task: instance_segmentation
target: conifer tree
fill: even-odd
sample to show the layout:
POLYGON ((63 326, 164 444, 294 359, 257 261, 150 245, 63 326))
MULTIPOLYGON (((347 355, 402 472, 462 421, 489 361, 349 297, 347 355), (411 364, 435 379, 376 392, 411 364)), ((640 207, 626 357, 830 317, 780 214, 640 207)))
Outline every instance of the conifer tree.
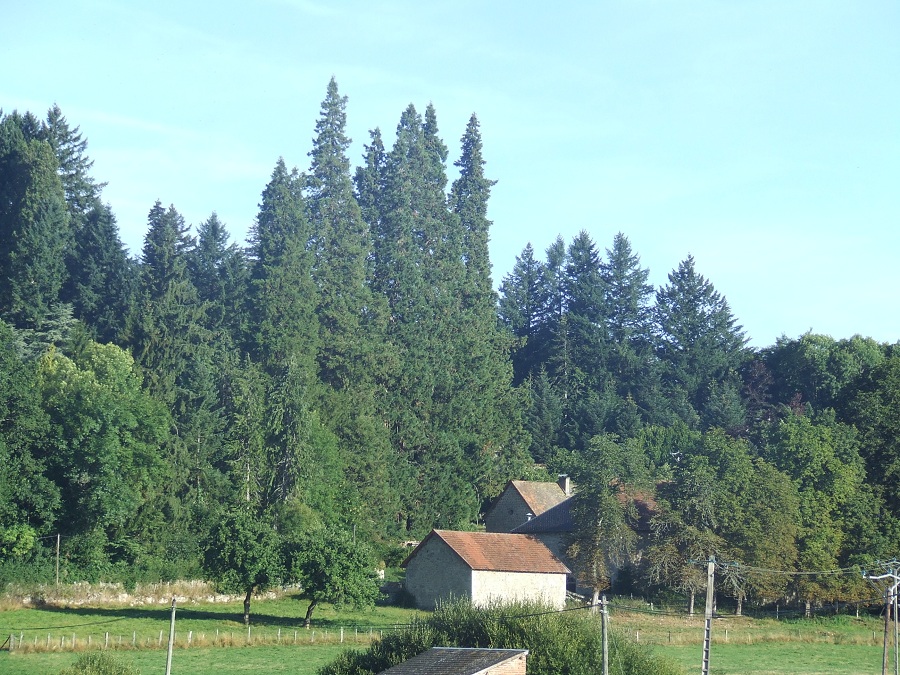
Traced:
POLYGON ((14 113, 0 120, 0 280, 0 313, 18 327, 39 328, 54 303, 58 302, 61 288, 65 280, 64 254, 71 242, 71 224, 66 208, 63 187, 57 172, 57 162, 51 146, 40 138, 41 124, 30 115, 22 116, 14 113))
POLYGON ((289 173, 283 160, 279 158, 270 180, 263 193, 258 216, 251 237, 251 254, 253 261, 251 288, 252 328, 255 354, 271 374, 276 373, 290 361, 306 373, 305 378, 311 384, 315 378, 314 358, 318 343, 318 327, 315 315, 315 288, 312 275, 314 257, 310 247, 311 233, 302 194, 302 179, 295 169, 289 173))
POLYGON ((488 246, 491 222, 487 217, 487 207, 491 189, 496 182, 485 177, 483 168, 485 163, 482 152, 482 141, 477 117, 472 114, 461 140, 461 157, 455 164, 459 169, 461 175, 453 184, 450 199, 452 209, 459 219, 463 235, 463 258, 466 269, 466 292, 474 304, 493 313, 497 300, 491 281, 491 267, 488 246))
POLYGON ((68 277, 61 291, 62 300, 71 304, 75 316, 84 322, 100 342, 105 343, 119 340, 124 331, 126 318, 137 296, 138 268, 134 261, 130 259, 120 238, 115 218, 109 206, 97 203, 85 214, 74 236, 74 243, 67 257, 68 277))
MULTIPOLYGON (((618 395, 624 401, 632 401, 636 409, 645 420, 653 420, 653 411, 660 402, 657 397, 659 373, 653 353, 651 300, 653 295, 653 286, 647 283, 649 270, 641 267, 638 255, 633 253, 628 238, 620 232, 614 238, 612 248, 607 250, 606 261, 601 263, 601 274, 604 285, 607 329, 610 341, 609 369, 614 378, 618 395)), ((624 429, 618 429, 618 433, 624 433, 624 429)))
POLYGON ((533 248, 529 242, 518 257, 512 271, 505 276, 500 288, 499 313, 500 320, 518 340, 512 355, 516 384, 520 384, 546 365, 547 355, 545 349, 548 343, 546 319, 547 297, 544 282, 544 266, 540 261, 535 259, 533 248))
POLYGON ((396 492, 385 471, 389 463, 390 442, 378 417, 376 394, 386 377, 385 312, 385 300, 372 292, 369 256, 372 248, 371 236, 353 192, 349 159, 345 156, 351 140, 345 135, 347 98, 339 96, 336 81, 332 78, 316 125, 307 190, 312 234, 316 256, 313 275, 318 295, 316 310, 319 328, 318 377, 323 384, 322 421, 340 438, 348 480, 354 485, 360 503, 346 504, 346 511, 371 532, 371 522, 385 522, 397 511, 396 492), (364 518, 362 504, 370 505, 364 518), (387 510, 374 511, 379 506, 387 510))
POLYGON ((744 360, 746 339, 726 301, 706 278, 696 272, 694 258, 690 255, 669 276, 669 284, 660 288, 656 295, 655 316, 658 334, 657 353, 664 366, 664 380, 666 388, 676 405, 679 400, 687 404, 677 413, 688 423, 694 415, 703 413, 709 399, 711 385, 715 382, 736 378, 738 369, 744 360))
MULTIPOLYGON (((213 348, 210 330, 205 327, 206 310, 188 274, 188 261, 193 245, 183 218, 172 205, 166 210, 158 200, 148 214, 148 228, 143 245, 140 278, 140 299, 129 322, 130 341, 150 392, 172 412, 174 435, 168 449, 168 460, 177 470, 173 492, 180 500, 178 508, 203 503, 215 498, 210 492, 207 482, 223 421, 218 409, 217 378, 214 365, 220 358, 213 348)), ((181 512, 179 524, 188 528, 187 512, 181 512)))
POLYGON ((217 341, 224 341, 229 345, 239 345, 246 339, 247 321, 247 310, 246 301, 249 288, 249 267, 243 250, 234 243, 229 244, 230 234, 214 211, 210 217, 198 227, 196 244, 190 251, 188 258, 188 271, 206 311, 205 326, 215 332, 217 341))

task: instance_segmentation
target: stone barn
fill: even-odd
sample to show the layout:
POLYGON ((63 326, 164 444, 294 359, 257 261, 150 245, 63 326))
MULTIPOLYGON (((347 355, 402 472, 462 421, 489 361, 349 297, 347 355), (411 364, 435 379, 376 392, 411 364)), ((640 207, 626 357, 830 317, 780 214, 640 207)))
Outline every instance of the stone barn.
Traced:
POLYGON ((536 517, 569 498, 573 492, 569 476, 560 476, 558 483, 547 482, 516 480, 509 481, 504 489, 484 515, 485 530, 489 532, 509 532, 531 518, 536 517))
POLYGON ((433 609, 439 602, 459 598, 469 598, 474 605, 483 606, 497 602, 538 601, 560 609, 564 606, 566 597, 566 580, 569 569, 534 535, 433 530, 406 559, 403 564, 406 569, 405 588, 420 609, 433 609))

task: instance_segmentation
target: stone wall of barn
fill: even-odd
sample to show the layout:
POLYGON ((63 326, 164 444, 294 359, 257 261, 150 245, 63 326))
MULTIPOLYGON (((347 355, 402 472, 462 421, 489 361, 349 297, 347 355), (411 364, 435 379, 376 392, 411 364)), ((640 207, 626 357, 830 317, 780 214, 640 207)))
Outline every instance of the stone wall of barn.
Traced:
POLYGON ((566 574, 560 573, 500 572, 492 571, 472 571, 471 596, 474 605, 484 606, 493 602, 538 601, 559 609, 564 608, 566 597, 566 574))
POLYGON ((461 597, 472 598, 471 568, 439 537, 434 536, 429 538, 413 557, 407 561, 405 587, 414 599, 416 606, 421 609, 434 609, 438 601, 461 597))

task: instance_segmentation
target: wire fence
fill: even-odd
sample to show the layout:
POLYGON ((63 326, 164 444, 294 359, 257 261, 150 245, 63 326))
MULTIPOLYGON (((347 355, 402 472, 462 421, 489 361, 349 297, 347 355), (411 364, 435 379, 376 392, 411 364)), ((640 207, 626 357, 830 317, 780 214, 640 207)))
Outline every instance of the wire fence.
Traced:
MULTIPOLYGON (((355 626, 309 629, 303 627, 287 628, 267 628, 251 626, 246 629, 219 629, 199 631, 189 630, 175 631, 174 647, 179 649, 211 647, 258 646, 297 646, 323 644, 333 645, 340 644, 365 646, 391 632, 401 629, 402 625, 375 627, 368 626, 355 626)), ((46 652, 104 650, 166 649, 168 645, 169 631, 164 629, 150 631, 138 630, 129 632, 105 631, 51 630, 45 628, 38 630, 20 631, 8 634, 0 648, 20 652, 46 652)))

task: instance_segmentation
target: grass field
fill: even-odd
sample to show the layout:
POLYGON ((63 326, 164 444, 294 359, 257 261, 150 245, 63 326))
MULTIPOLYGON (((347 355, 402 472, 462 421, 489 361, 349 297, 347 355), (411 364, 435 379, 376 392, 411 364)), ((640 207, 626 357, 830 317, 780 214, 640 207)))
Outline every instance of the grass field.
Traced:
MULTIPOLYGON (((227 675, 245 673, 289 673, 311 675, 345 648, 365 648, 371 639, 410 621, 417 612, 384 606, 361 612, 339 612, 329 606, 318 608, 310 632, 301 628, 305 604, 289 598, 254 601, 249 639, 241 620, 241 603, 187 603, 177 611, 173 673, 180 675, 227 675)), ((882 624, 876 619, 841 616, 809 620, 777 620, 724 617, 714 621, 710 671, 715 675, 736 674, 850 675, 880 672, 882 655, 882 624)), ((78 651, 107 644, 124 660, 130 661, 145 675, 164 672, 170 610, 167 606, 134 607, 107 605, 99 607, 49 607, 0 611, 0 642, 13 635, 22 648, 12 653, 0 652, 0 674, 52 675, 74 662, 78 651)), ((611 611, 612 626, 683 666, 686 673, 699 672, 704 624, 702 616, 688 617, 662 612, 649 613, 614 605, 611 611)))
MULTIPOLYGON (((172 672, 178 675, 224 675, 254 673, 290 673, 294 675, 314 675, 318 668, 334 659, 346 647, 339 644, 304 646, 266 646, 223 648, 196 648, 174 650, 172 672)), ((0 654, 0 673, 12 675, 53 675, 74 662, 77 657, 76 652, 60 653, 38 653, 0 654)), ((135 665, 143 675, 165 672, 166 654, 165 649, 125 651, 116 654, 119 658, 135 665)))

